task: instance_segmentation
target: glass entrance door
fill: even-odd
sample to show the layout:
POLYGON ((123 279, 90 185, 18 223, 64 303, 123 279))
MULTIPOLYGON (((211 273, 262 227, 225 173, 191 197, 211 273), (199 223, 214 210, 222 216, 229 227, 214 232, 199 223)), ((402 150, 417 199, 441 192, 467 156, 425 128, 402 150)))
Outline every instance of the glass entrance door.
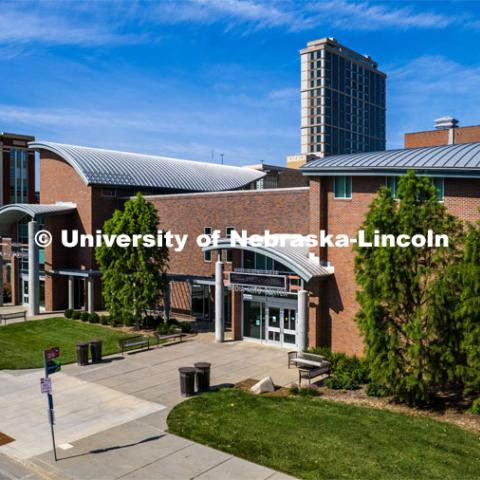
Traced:
POLYGON ((281 343, 281 320, 280 316, 281 314, 281 310, 279 307, 269 306, 267 308, 266 337, 269 342, 281 343))
POLYGON ((283 308, 282 328, 282 343, 292 345, 292 346, 296 345, 296 321, 297 317, 296 313, 296 309, 288 308, 283 308))

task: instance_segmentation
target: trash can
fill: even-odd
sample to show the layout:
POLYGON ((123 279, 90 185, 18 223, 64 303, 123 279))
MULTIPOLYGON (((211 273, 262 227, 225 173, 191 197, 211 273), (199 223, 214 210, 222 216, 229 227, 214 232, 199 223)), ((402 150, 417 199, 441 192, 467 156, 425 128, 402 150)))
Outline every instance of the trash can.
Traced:
POLYGON ((180 391, 182 396, 187 397, 193 396, 195 392, 195 377, 196 369, 192 367, 183 367, 179 368, 180 378, 180 391))
POLYGON ((209 390, 210 386, 210 370, 211 364, 207 362, 198 362, 194 364, 196 372, 196 383, 197 391, 201 392, 205 392, 209 390))
POLYGON ((84 365, 88 365, 89 344, 87 343, 77 343, 76 348, 77 361, 77 365, 83 366, 84 365))
POLYGON ((97 340, 91 340, 90 345, 92 363, 100 363, 102 360, 102 340, 95 339, 97 340))

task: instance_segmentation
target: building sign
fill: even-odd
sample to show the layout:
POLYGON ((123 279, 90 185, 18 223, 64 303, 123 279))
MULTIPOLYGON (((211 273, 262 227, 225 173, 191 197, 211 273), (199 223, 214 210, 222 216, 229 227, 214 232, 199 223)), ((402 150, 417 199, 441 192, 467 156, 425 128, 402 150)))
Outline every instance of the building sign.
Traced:
POLYGON ((229 272, 229 278, 230 284, 235 287, 237 286, 263 290, 280 290, 285 291, 287 286, 286 276, 282 275, 275 275, 261 274, 237 272, 229 272))

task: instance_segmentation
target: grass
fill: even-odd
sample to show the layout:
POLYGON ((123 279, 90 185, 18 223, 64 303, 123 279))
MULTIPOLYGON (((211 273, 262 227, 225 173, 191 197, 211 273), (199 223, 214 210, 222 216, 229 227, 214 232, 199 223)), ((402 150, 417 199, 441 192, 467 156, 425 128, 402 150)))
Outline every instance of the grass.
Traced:
POLYGON ((440 479, 477 479, 480 471, 480 436, 456 427, 432 420, 427 418, 327 401, 316 398, 257 396, 238 390, 231 389, 202 395, 186 401, 176 406, 167 418, 170 432, 300 478, 309 479, 408 479, 417 478, 440 479))
POLYGON ((118 339, 128 337, 129 335, 109 328, 64 318, 49 318, 49 319, 16 323, 5 326, 0 326, 0 369, 22 369, 43 367, 43 351, 51 347, 60 347, 61 354, 60 359, 62 364, 73 363, 76 359, 76 343, 80 341, 86 341, 94 339, 103 339, 103 345, 102 351, 105 356, 119 351, 117 344, 118 339))

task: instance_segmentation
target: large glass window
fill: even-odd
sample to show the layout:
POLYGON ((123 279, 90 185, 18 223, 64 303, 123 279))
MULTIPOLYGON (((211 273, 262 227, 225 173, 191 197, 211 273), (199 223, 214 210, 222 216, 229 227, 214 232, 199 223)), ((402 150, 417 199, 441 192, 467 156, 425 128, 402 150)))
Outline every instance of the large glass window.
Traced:
POLYGON ((348 199, 352 198, 352 176, 339 176, 334 178, 334 198, 338 199, 339 198, 344 198, 348 199))
MULTIPOLYGON (((233 259, 233 252, 231 249, 227 249, 229 250, 226 250, 226 262, 231 263, 233 259)), ((234 227, 226 227, 226 238, 230 238, 231 236, 232 231, 234 231, 234 227)))
POLYGON ((28 203, 28 154, 27 150, 11 148, 10 153, 10 203, 28 203))
POLYGON ((262 302, 250 301, 244 300, 243 305, 243 333, 244 337, 247 337, 259 339, 264 339, 264 324, 263 324, 265 316, 265 304, 262 302))
MULTIPOLYGON (((212 252, 210 251, 205 251, 204 254, 204 261, 207 262, 211 262, 212 258, 212 252)), ((204 230, 204 234, 207 235, 211 235, 212 233, 212 228, 210 227, 205 227, 204 230)))
POLYGON ((393 177, 389 176, 391 177, 386 177, 386 186, 391 190, 392 196, 392 197, 396 199, 397 197, 398 181, 398 177, 393 177))
POLYGON ((209 320, 209 287, 205 285, 200 285, 192 284, 191 288, 191 315, 204 320, 209 320))
POLYGON ((444 201, 444 178, 440 177, 436 177, 432 179, 433 183, 437 190, 437 199, 440 201, 444 201))

